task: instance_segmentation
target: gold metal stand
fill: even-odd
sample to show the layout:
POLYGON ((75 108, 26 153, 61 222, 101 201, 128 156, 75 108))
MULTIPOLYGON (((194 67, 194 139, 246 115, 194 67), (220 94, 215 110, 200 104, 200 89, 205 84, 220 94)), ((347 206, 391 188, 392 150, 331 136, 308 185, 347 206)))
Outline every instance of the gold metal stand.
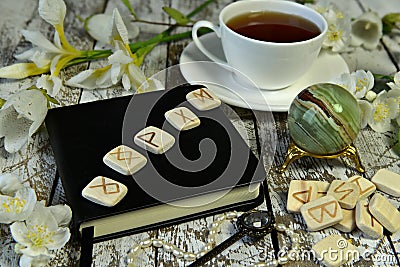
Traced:
POLYGON ((365 168, 362 166, 357 150, 354 145, 348 145, 346 148, 339 152, 334 154, 322 155, 314 154, 306 151, 297 146, 292 140, 289 146, 287 155, 285 160, 281 167, 276 170, 280 173, 284 173, 292 162, 296 160, 305 156, 310 156, 310 157, 326 159, 331 159, 343 156, 350 158, 355 163, 357 171, 361 173, 365 173, 365 168))

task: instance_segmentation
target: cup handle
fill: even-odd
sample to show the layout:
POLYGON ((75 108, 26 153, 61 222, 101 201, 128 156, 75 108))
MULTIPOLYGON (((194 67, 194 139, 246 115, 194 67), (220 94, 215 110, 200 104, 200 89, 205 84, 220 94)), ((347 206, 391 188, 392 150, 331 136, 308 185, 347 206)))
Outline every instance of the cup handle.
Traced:
POLYGON ((194 42, 201 52, 214 62, 226 65, 228 63, 216 56, 206 48, 203 45, 199 39, 197 34, 199 29, 205 27, 203 28, 208 28, 214 31, 219 39, 220 37, 221 39, 221 32, 220 27, 219 27, 208 21, 206 21, 202 20, 197 22, 193 25, 192 32, 192 37, 194 42))

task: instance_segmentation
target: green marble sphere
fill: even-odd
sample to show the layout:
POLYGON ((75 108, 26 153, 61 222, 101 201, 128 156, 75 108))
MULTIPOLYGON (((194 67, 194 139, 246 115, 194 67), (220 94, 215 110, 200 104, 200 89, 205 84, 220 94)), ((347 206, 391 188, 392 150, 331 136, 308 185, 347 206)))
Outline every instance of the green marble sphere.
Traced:
POLYGON ((347 90, 337 85, 326 83, 321 83, 310 86, 299 93, 293 101, 289 109, 288 116, 288 123, 289 133, 294 143, 302 149, 310 153, 321 155, 328 155, 338 153, 354 142, 361 127, 361 111, 355 97, 347 90))

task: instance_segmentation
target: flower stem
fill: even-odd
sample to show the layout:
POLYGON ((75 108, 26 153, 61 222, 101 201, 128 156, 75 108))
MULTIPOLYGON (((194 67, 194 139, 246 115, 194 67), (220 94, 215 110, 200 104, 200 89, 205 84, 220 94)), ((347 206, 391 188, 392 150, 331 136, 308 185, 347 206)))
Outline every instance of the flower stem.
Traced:
POLYGON ((138 20, 133 20, 130 22, 139 23, 150 24, 154 25, 171 26, 190 27, 192 27, 192 25, 185 25, 175 24, 160 22, 151 21, 140 19, 136 19, 138 20))
POLYGON ((385 79, 392 80, 393 82, 394 77, 389 75, 377 74, 373 73, 374 79, 385 79))
MULTIPOLYGON (((177 26, 178 25, 173 25, 168 28, 168 29, 157 35, 149 39, 147 42, 149 42, 146 46, 143 42, 141 46, 136 47, 137 43, 131 44, 130 46, 132 53, 140 52, 138 56, 140 58, 140 62, 142 62, 145 56, 158 44, 162 42, 172 41, 187 38, 191 36, 191 31, 187 31, 187 32, 170 35, 170 34, 177 26), (169 37, 173 38, 171 39, 167 38, 169 37), (139 51, 137 50, 142 50, 143 48, 143 51, 139 51)), ((207 0, 202 4, 198 7, 196 8, 187 15, 188 19, 192 17, 198 13, 208 5, 213 2, 215 2, 215 0, 207 0)))
POLYGON ((206 1, 202 4, 196 8, 186 16, 189 18, 190 18, 197 14, 198 13, 202 10, 208 5, 213 2, 215 2, 215 0, 208 0, 206 1))
MULTIPOLYGON (((162 32, 145 41, 140 41, 133 43, 129 45, 132 53, 138 52, 139 63, 141 63, 146 55, 151 52, 153 48, 157 45, 161 43, 175 41, 185 39, 191 37, 191 31, 184 32, 175 34, 169 34, 179 25, 171 25, 169 28, 162 32)), ((78 57, 70 61, 66 66, 69 66, 94 60, 107 58, 112 54, 112 50, 88 50, 86 51, 81 51, 81 56, 78 57)), ((198 13, 215 0, 208 0, 196 8, 187 15, 188 18, 192 17, 198 13)), ((205 34, 211 31, 207 29, 200 29, 199 34, 205 34)))
MULTIPOLYGON (((166 42, 176 41, 184 39, 191 37, 191 31, 187 31, 185 32, 179 33, 171 35, 165 35, 159 34, 148 40, 134 43, 130 44, 130 46, 132 53, 134 53, 139 49, 142 47, 149 45, 166 42)), ((203 34, 210 32, 210 30, 206 29, 200 29, 199 31, 200 35, 203 34)))

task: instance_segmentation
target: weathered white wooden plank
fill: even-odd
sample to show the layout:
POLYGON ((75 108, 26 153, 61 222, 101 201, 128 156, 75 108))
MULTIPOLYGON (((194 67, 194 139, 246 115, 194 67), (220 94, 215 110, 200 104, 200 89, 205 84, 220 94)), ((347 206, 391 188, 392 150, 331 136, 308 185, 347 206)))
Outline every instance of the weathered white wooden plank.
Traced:
MULTIPOLYGON (((126 257, 130 249, 141 241, 150 238, 155 238, 156 232, 155 230, 154 232, 150 232, 136 235, 128 236, 108 241, 101 242, 99 243, 95 243, 93 249, 93 266, 127 266, 126 257)), ((150 247, 143 250, 139 252, 135 258, 134 263, 135 266, 155 266, 155 258, 156 250, 154 247, 150 247)))
POLYGON ((373 0, 358 0, 360 3, 364 11, 372 11, 377 12, 380 17, 382 17, 387 14, 390 13, 396 13, 400 12, 400 2, 396 0, 375 1, 373 0))
MULTIPOLYGON (((400 13, 400 2, 395 0, 381 1, 381 2, 369 0, 360 0, 362 6, 364 10, 373 10, 377 12, 380 18, 389 13, 400 13)), ((397 68, 399 68, 400 56, 400 44, 399 46, 400 40, 399 31, 395 29, 392 33, 383 36, 382 40, 384 44, 389 51, 389 52, 396 62, 397 68)))
MULTIPOLYGON (((48 136, 45 130, 41 129, 28 143, 22 150, 14 154, 5 154, 4 164, 0 172, 12 172, 18 174, 32 186, 36 191, 39 200, 44 200, 48 203, 55 172, 55 164, 51 148, 48 141, 48 136)), ((53 35, 53 31, 52 27, 41 19, 37 12, 37 1, 13 1, 14 4, 7 9, 1 10, 1 14, 12 7, 20 9, 20 5, 26 6, 24 7, 19 17, 19 11, 14 11, 15 27, 7 28, 10 22, 8 18, 3 24, 2 32, 7 36, 0 41, 1 52, 0 61, 0 66, 5 66, 16 62, 13 58, 14 52, 19 53, 31 48, 31 44, 23 40, 20 42, 21 35, 16 33, 22 29, 39 30, 46 36, 51 39, 53 35), (23 17, 31 12, 33 13, 32 17, 23 17), (28 7, 33 8, 30 12, 28 7)), ((80 49, 90 49, 92 43, 86 36, 81 34, 83 25, 77 18, 76 14, 85 17, 103 5, 103 0, 82 2, 66 1, 68 11, 65 21, 65 27, 66 35, 73 45, 80 49)), ((14 244, 8 231, 1 231, 0 238, 0 243, 5 252, 0 254, 0 266, 18 266, 18 256, 14 253, 12 248, 14 244)), ((0 79, 0 97, 6 97, 11 93, 22 88, 26 88, 35 83, 37 77, 20 80, 14 80, 0 79)), ((68 88, 64 88, 56 98, 64 105, 76 103, 80 94, 80 90, 72 90, 68 88)), ((66 248, 62 251, 61 256, 57 256, 51 265, 70 266, 76 261, 77 256, 66 256, 71 247, 68 244, 66 248)), ((68 68, 70 69, 61 73, 61 77, 65 79, 75 72, 77 68, 82 68, 82 66, 68 68)))

